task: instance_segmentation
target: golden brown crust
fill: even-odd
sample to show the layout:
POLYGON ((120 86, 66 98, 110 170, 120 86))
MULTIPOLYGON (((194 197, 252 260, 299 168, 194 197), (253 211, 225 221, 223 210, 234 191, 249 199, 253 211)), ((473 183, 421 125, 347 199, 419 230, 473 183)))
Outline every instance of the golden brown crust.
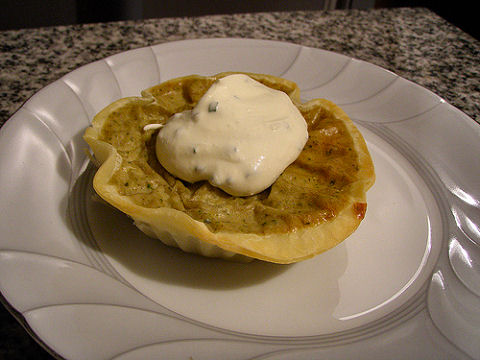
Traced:
MULTIPOLYGON (((325 212, 304 212, 288 217, 291 226, 286 230, 251 232, 233 231, 227 228, 214 231, 206 224, 171 206, 154 208, 143 206, 135 201, 133 197, 120 193, 117 186, 111 181, 115 174, 121 167, 124 160, 116 147, 102 140, 102 133, 106 121, 111 114, 121 110, 125 104, 134 103, 153 111, 165 120, 173 113, 180 110, 178 103, 187 100, 182 109, 194 105, 215 79, 231 73, 224 73, 211 77, 190 76, 171 80, 162 86, 153 87, 142 92, 142 97, 122 99, 108 106, 95 117, 90 128, 86 130, 84 137, 92 149, 97 160, 102 164, 94 178, 94 188, 102 198, 134 219, 137 225, 145 232, 160 238, 167 236, 173 238, 176 245, 187 251, 197 252, 206 255, 231 257, 234 253, 263 260, 280 263, 289 263, 306 259, 331 248, 342 241, 356 229, 365 215, 366 207, 366 191, 373 185, 375 177, 373 165, 363 137, 348 117, 338 106, 327 100, 319 99, 300 104, 298 87, 290 81, 276 77, 258 74, 248 74, 253 78, 289 94, 307 120, 312 141, 326 139, 326 134, 344 127, 352 144, 350 151, 355 155, 351 160, 355 162, 355 171, 344 171, 340 174, 336 174, 335 181, 344 181, 346 185, 342 187, 342 200, 340 208, 333 199, 321 200, 325 212), (317 115, 325 111, 339 126, 328 128, 317 125, 323 120, 317 115)), ((285 178, 290 181, 288 175, 303 175, 314 167, 318 173, 327 178, 336 172, 332 167, 318 170, 318 166, 310 161, 306 149, 286 173, 285 178)), ((270 192, 272 202, 282 201, 282 197, 271 193, 277 191, 288 191, 288 180, 282 189, 281 181, 273 186, 270 192)), ((142 121, 148 121, 148 116, 144 116, 142 121)), ((346 159, 345 155, 337 159, 346 159)), ((319 156, 312 152, 312 156, 319 156)))

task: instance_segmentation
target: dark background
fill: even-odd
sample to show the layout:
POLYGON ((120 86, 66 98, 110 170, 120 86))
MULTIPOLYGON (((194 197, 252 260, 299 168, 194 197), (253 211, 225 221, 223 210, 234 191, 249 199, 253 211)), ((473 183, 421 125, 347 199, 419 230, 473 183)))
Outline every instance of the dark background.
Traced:
POLYGON ((352 8, 363 9, 389 7, 426 7, 479 40, 479 27, 474 20, 475 2, 468 2, 464 0, 458 0, 453 2, 428 0, 284 0, 134 0, 8 0, 0 0, 2 12, 0 12, 0 30, 27 28, 56 25, 77 24, 86 23, 168 17, 193 16, 213 14, 223 14, 247 12, 305 10, 339 9, 352 8))

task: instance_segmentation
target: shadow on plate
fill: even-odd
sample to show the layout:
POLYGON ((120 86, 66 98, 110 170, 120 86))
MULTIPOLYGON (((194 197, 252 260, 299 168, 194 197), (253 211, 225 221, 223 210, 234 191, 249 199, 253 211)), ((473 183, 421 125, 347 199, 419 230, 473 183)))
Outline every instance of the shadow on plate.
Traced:
POLYGON ((113 276, 120 277, 128 282, 139 277, 151 281, 195 288, 215 289, 224 290, 251 286, 261 283, 286 271, 294 265, 281 265, 255 260, 249 263, 239 263, 209 258, 183 252, 179 249, 167 246, 157 239, 153 239, 147 236, 136 227, 128 216, 102 201, 98 199, 93 189, 92 182, 96 170, 93 165, 89 164, 84 172, 78 177, 71 190, 69 198, 69 213, 72 229, 83 244, 88 258, 92 259, 92 265, 101 271, 106 272, 113 268, 113 276))

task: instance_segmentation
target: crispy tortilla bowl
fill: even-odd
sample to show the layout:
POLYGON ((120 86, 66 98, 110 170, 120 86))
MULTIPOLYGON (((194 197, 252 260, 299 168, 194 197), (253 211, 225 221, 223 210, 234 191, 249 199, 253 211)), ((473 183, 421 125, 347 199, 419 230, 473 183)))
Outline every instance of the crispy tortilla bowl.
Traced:
POLYGON ((148 235, 159 239, 167 245, 179 247, 186 252, 238 261, 255 259, 284 264, 296 262, 310 258, 339 244, 357 229, 366 213, 366 193, 375 181, 374 167, 364 139, 347 115, 337 106, 328 100, 316 99, 301 104, 297 85, 290 81, 270 75, 246 73, 267 86, 286 92, 303 115, 308 125, 309 139, 299 157, 277 179, 273 185, 259 194, 248 197, 233 197, 205 182, 190 184, 172 176, 156 160, 154 145, 156 130, 143 131, 145 124, 165 123, 174 113, 193 108, 214 81, 231 73, 221 73, 213 76, 194 75, 173 79, 143 91, 140 96, 121 99, 109 105, 95 116, 90 127, 85 130, 84 138, 92 150, 95 163, 99 166, 93 181, 94 190, 103 200, 131 217, 138 228, 148 235))

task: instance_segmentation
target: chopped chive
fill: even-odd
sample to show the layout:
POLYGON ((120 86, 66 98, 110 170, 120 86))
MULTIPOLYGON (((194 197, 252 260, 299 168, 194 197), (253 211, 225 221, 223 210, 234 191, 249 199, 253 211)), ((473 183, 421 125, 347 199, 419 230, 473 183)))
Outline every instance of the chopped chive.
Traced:
POLYGON ((218 105, 218 101, 213 101, 215 102, 211 102, 208 107, 208 112, 216 112, 217 110, 218 105))

